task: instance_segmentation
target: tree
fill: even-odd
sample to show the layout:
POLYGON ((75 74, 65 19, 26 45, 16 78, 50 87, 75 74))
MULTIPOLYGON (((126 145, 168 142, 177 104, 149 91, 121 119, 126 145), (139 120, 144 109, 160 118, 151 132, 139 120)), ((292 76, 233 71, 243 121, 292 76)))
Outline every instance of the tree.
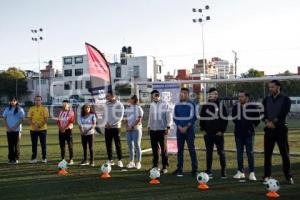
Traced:
POLYGON ((259 77, 263 77, 264 76, 264 72, 262 71, 255 70, 254 68, 250 68, 246 73, 242 73, 241 76, 243 78, 259 77))
POLYGON ((27 82, 26 80, 24 71, 18 69, 14 67, 11 67, 1 73, 0 74, 0 91, 1 95, 8 97, 11 96, 16 95, 16 91, 17 92, 17 96, 20 97, 27 94, 28 93, 27 88, 27 82))
POLYGON ((290 76, 295 74, 292 73, 288 70, 284 71, 283 73, 279 73, 278 75, 283 76, 290 76))
MULTIPOLYGON (((233 98, 238 96, 238 92, 242 90, 247 92, 251 95, 251 99, 255 100, 260 100, 264 97, 265 91, 265 83, 263 82, 244 82, 240 83, 227 83, 217 84, 217 88, 221 97, 233 98)), ((251 68, 246 73, 242 73, 241 76, 243 78, 264 77, 264 72, 251 68)))
MULTIPOLYGON (((287 95, 290 96, 299 96, 300 94, 300 89, 299 84, 300 86, 300 81, 298 80, 287 80, 285 81, 281 81, 282 83, 282 92, 287 95)), ((293 73, 288 70, 284 71, 283 73, 279 73, 278 75, 283 76, 290 76, 294 75, 293 73)))

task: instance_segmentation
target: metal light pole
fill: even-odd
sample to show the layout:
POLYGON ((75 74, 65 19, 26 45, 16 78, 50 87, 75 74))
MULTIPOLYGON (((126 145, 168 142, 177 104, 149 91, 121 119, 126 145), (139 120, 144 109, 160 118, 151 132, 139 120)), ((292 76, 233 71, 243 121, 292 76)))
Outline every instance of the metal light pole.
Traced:
POLYGON ((37 29, 32 29, 31 32, 33 35, 31 39, 32 39, 32 41, 37 43, 38 62, 39 76, 39 94, 41 97, 41 77, 40 60, 40 42, 44 39, 41 35, 43 31, 43 29, 41 28, 37 29))
MULTIPOLYGON (((200 8, 199 9, 193 8, 192 11, 195 12, 199 12, 200 14, 200 18, 196 19, 198 18, 193 19, 193 22, 196 23, 201 23, 202 31, 202 50, 203 56, 202 54, 203 60, 203 76, 205 80, 206 78, 206 68, 205 55, 205 51, 204 34, 204 26, 205 22, 209 21, 210 20, 210 16, 204 15, 204 11, 210 9, 209 5, 206 5, 204 9, 200 8)), ((206 83, 204 83, 204 102, 206 102, 206 83)), ((201 76, 201 70, 200 72, 200 78, 201 76)))
POLYGON ((238 61, 237 52, 233 50, 232 51, 234 55, 234 59, 235 73, 235 80, 237 77, 237 59, 238 61))

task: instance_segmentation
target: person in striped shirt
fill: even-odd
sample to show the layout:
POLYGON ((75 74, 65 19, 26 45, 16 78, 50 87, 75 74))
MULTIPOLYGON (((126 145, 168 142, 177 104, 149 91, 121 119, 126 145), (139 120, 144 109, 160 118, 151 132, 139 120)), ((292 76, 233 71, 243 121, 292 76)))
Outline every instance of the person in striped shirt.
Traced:
POLYGON ((73 159, 73 141, 72 132, 74 120, 75 120, 74 113, 69 104, 69 102, 68 100, 64 100, 63 103, 63 108, 59 113, 58 117, 57 122, 59 133, 59 143, 61 151, 61 159, 64 160, 65 158, 65 145, 67 141, 69 152, 69 165, 73 165, 74 164, 73 159))

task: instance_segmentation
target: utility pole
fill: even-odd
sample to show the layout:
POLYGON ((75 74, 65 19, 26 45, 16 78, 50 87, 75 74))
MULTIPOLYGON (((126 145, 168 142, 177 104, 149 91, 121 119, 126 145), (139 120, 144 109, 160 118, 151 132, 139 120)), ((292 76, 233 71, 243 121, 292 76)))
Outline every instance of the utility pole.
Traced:
POLYGON ((232 51, 234 55, 234 61, 235 75, 235 80, 237 77, 237 59, 238 61, 237 52, 233 50, 232 51))

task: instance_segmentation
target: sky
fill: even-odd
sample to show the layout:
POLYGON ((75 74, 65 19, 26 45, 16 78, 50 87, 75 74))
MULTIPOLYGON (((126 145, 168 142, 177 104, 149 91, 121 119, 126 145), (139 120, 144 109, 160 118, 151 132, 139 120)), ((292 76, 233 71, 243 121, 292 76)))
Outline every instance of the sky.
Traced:
POLYGON ((136 56, 152 55, 162 59, 164 63, 163 73, 169 72, 174 73, 174 69, 186 68, 191 69, 198 59, 202 58, 201 24, 192 22, 192 18, 199 18, 201 14, 192 12, 192 8, 202 8, 209 4, 210 9, 204 13, 212 18, 204 24, 205 58, 218 57, 233 62, 234 58, 232 50, 238 52, 238 74, 245 72, 250 68, 264 70, 266 74, 273 74, 287 70, 295 73, 300 65, 300 11, 300 0, 209 0, 70 0, 0 0, 0 70, 13 66, 23 69, 38 70, 38 56, 36 43, 31 41, 32 34, 29 30, 41 27, 44 29, 43 35, 44 39, 40 45, 41 60, 42 64, 51 59, 58 70, 62 68, 62 56, 85 54, 84 42, 89 42, 107 55, 108 60, 112 60, 114 54, 119 54, 122 46, 132 46, 133 52, 136 56))

